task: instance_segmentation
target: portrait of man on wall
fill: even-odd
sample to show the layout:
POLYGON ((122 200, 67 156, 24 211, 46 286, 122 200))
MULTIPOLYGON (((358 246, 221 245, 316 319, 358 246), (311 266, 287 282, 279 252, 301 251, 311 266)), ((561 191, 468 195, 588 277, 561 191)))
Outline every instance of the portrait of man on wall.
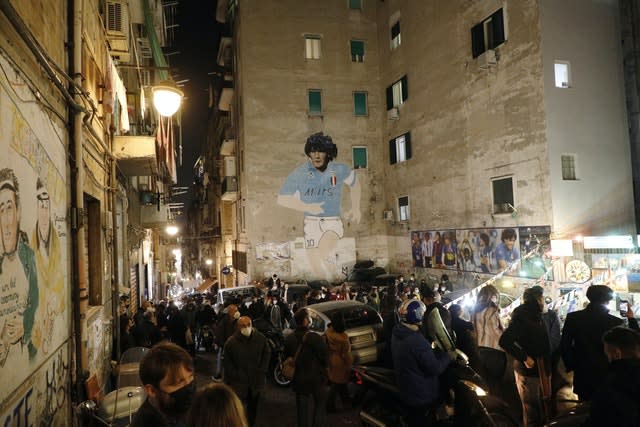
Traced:
POLYGON ((5 168, 0 171, 0 235, 1 239, 0 282, 0 367, 5 365, 8 360, 23 360, 27 355, 31 361, 37 355, 37 350, 31 339, 35 316, 39 302, 37 274, 34 252, 29 246, 26 233, 20 229, 20 194, 18 181, 12 169, 5 168))

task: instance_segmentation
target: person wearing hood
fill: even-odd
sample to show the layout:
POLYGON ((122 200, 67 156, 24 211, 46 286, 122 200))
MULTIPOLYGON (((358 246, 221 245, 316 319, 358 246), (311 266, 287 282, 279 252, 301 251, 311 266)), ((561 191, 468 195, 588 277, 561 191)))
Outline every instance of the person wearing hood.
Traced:
POLYGON ((451 361, 451 357, 446 353, 433 351, 429 342, 419 330, 427 308, 423 302, 413 299, 408 299, 402 303, 398 309, 400 321, 394 328, 392 332, 392 354, 395 377, 402 400, 406 404, 408 426, 410 427, 426 425, 426 414, 428 409, 437 403, 439 396, 439 377, 446 369, 451 361))
MULTIPOLYGON (((591 399, 595 390, 604 380, 607 370, 607 360, 601 338, 606 331, 623 324, 623 319, 609 314, 607 305, 614 297, 612 289, 604 285, 593 285, 588 288, 586 293, 589 303, 586 308, 568 314, 563 327, 560 348, 562 358, 568 373, 574 371, 573 384, 573 390, 578 396, 579 400, 586 401, 591 399)), ((638 330, 637 322, 633 317, 633 313, 629 309, 629 328, 638 330)))
POLYGON ((551 349, 547 328, 542 318, 544 299, 543 295, 544 291, 541 286, 534 286, 525 290, 523 297, 523 304, 514 309, 509 325, 500 338, 499 343, 502 348, 514 357, 514 372, 517 388, 522 404, 524 426, 543 426, 545 417, 541 389, 541 382, 538 363, 542 362, 547 375, 551 376, 551 349))
POLYGON ((252 320, 247 316, 241 316, 237 322, 237 330, 227 341, 224 346, 224 383, 232 387, 245 406, 249 425, 254 427, 261 392, 264 388, 266 383, 266 375, 269 364, 271 351, 265 336, 252 326, 252 320))
POLYGON ((587 426, 603 426, 607 425, 621 427, 640 426, 640 333, 624 327, 616 327, 607 332, 603 337, 604 348, 609 364, 608 373, 603 383, 594 393, 590 408, 590 414, 587 426))
POLYGON ((330 384, 327 407, 328 412, 336 412, 336 399, 338 393, 344 408, 350 406, 351 400, 349 396, 347 385, 351 377, 351 370, 353 363, 353 359, 348 335, 345 332, 345 323, 341 313, 335 313, 331 318, 331 322, 325 334, 329 353, 328 364, 328 376, 330 384))

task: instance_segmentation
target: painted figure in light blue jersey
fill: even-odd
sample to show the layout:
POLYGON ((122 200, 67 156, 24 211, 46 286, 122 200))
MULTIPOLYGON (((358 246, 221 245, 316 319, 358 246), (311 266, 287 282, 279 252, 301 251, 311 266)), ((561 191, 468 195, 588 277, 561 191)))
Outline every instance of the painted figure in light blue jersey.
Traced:
POLYGON ((329 135, 319 132, 312 135, 307 139, 304 150, 308 158, 307 162, 297 168, 287 177, 280 190, 277 201, 278 204, 304 213, 304 230, 305 248, 320 248, 320 242, 327 232, 332 231, 339 238, 343 237, 344 231, 341 216, 341 202, 343 185, 350 186, 351 209, 343 215, 346 220, 357 223, 361 220, 360 205, 361 188, 355 173, 349 166, 334 161, 337 156, 337 148, 329 135))

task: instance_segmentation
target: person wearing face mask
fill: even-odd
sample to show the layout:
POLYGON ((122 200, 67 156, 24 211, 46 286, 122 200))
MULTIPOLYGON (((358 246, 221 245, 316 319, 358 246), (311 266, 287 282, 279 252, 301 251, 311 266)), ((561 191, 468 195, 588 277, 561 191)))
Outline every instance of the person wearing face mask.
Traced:
POLYGON ((240 316, 237 306, 234 304, 230 304, 226 309, 226 315, 218 322, 215 333, 216 343, 218 345, 218 349, 216 371, 212 379, 215 381, 222 381, 222 370, 223 366, 222 362, 223 354, 223 348, 227 340, 232 336, 236 329, 236 323, 240 316))
POLYGON ((640 334, 636 331, 623 327, 617 327, 606 332, 602 338, 605 353, 609 362, 607 374, 603 382, 594 393, 590 408, 590 415, 586 426, 611 426, 628 427, 640 425, 640 334))
POLYGON ((268 369, 271 351, 266 338, 263 334, 253 327, 251 319, 247 316, 241 316, 237 322, 237 330, 227 341, 224 347, 224 382, 234 390, 245 406, 249 426, 254 426, 261 392, 264 388, 266 383, 266 374, 268 369))
POLYGON ((186 350, 175 344, 167 342, 162 342, 149 350, 140 362, 139 373, 147 398, 133 417, 131 427, 172 427, 184 425, 184 419, 190 407, 195 388, 193 362, 191 357, 186 350))
POLYGON ((500 317, 500 313, 498 305, 499 292, 495 286, 491 285, 486 285, 479 291, 471 318, 474 327, 482 369, 480 373, 486 380, 492 393, 495 394, 500 394, 502 382, 505 373, 507 357, 504 351, 499 344, 499 340, 504 330, 500 317))

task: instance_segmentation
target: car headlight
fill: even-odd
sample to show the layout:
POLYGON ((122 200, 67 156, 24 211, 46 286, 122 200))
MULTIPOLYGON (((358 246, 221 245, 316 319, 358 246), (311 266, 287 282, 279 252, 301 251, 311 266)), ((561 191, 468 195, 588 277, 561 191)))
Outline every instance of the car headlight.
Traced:
POLYGON ((476 395, 480 397, 485 396, 488 394, 484 389, 472 382, 467 380, 462 380, 463 384, 476 393, 476 395))

